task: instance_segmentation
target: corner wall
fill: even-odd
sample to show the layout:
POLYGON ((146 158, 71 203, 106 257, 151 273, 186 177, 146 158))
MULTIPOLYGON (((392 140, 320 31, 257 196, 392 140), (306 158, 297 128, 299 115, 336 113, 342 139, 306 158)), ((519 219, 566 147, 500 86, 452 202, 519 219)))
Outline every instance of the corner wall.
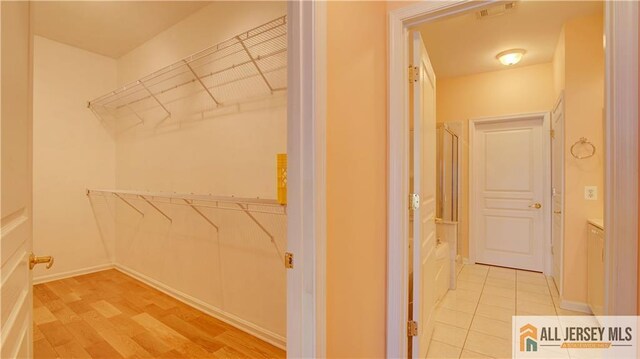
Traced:
POLYGON ((113 59, 40 37, 34 37, 33 115, 33 204, 34 254, 54 256, 55 264, 49 271, 42 266, 34 268, 35 282, 92 268, 110 265, 113 259, 114 249, 113 224, 109 222, 108 209, 100 199, 89 200, 85 194, 86 188, 110 188, 115 186, 115 143, 86 106, 87 101, 113 89, 116 85, 117 63, 113 59), (106 217, 106 223, 97 223, 97 217, 106 217))

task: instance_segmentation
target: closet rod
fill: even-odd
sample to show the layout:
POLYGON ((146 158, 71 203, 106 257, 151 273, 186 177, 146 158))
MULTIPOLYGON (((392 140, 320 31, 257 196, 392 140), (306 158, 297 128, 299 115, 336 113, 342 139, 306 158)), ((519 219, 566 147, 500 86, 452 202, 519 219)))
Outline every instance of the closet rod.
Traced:
POLYGON ((185 199, 199 201, 221 202, 230 203, 239 203, 257 205, 279 207, 286 207, 278 203, 276 199, 247 198, 231 196, 220 196, 208 194, 208 195, 189 193, 163 192, 138 191, 132 190, 102 189, 87 189, 87 194, 98 193, 115 193, 123 195, 133 195, 137 196, 142 195, 148 197, 154 197, 172 199, 185 199))

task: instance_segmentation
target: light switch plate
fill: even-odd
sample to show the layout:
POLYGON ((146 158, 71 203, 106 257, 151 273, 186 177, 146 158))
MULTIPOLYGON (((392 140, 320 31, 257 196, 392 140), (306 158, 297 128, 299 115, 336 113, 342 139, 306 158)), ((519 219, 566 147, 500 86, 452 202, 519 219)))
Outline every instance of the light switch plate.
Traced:
POLYGON ((598 190, 597 186, 585 186, 584 189, 584 198, 587 200, 597 200, 598 196, 598 190))

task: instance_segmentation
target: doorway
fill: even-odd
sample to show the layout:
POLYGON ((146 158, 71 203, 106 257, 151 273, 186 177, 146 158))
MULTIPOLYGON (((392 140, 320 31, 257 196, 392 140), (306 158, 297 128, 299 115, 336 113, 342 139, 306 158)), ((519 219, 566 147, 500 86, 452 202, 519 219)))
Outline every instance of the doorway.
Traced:
POLYGON ((544 263, 548 252, 545 248, 549 242, 548 234, 549 222, 548 218, 550 162, 549 133, 549 113, 541 113, 474 120, 470 120, 470 159, 469 164, 470 198, 469 202, 470 210, 470 262, 541 272, 545 271, 544 263))
MULTIPOLYGON (((3 317, 3 334, 2 357, 29 357, 33 355, 32 342, 35 338, 31 334, 32 313, 31 308, 31 285, 32 275, 29 271, 29 260, 34 264, 42 262, 52 263, 53 259, 49 257, 29 258, 28 254, 31 249, 31 220, 32 216, 31 193, 31 155, 32 151, 30 139, 32 135, 30 107, 32 86, 31 80, 32 72, 31 65, 33 53, 29 50, 33 45, 31 28, 33 24, 29 19, 33 10, 33 3, 2 3, 2 21, 3 53, 2 69, 3 75, 10 74, 15 74, 8 83, 4 81, 8 76, 3 76, 3 89, 10 86, 21 91, 2 91, 2 115, 3 153, 11 153, 15 163, 2 160, 3 174, 11 172, 17 179, 10 181, 3 181, 3 227, 2 246, 3 250, 2 267, 2 297, 11 299, 2 302, 2 312, 9 315, 3 317), (5 201, 9 192, 17 194, 9 201, 5 201), (14 93, 19 99, 9 98, 10 93, 14 93), (16 138, 20 141, 6 141, 7 138, 16 138), (11 232, 12 236, 7 236, 11 232)), ((307 104, 312 93, 303 95, 293 90, 291 96, 284 95, 289 101, 282 112, 290 111, 298 115, 285 117, 285 127, 289 129, 286 136, 288 140, 285 146, 292 155, 289 163, 288 174, 288 182, 292 185, 289 189, 288 198, 296 203, 288 212, 290 226, 278 229, 281 231, 295 233, 295 238, 301 238, 287 243, 286 247, 291 253, 282 253, 284 259, 276 260, 278 267, 282 269, 282 277, 288 277, 285 285, 280 285, 281 291, 287 297, 288 309, 297 314, 288 315, 280 318, 291 323, 285 327, 292 329, 287 342, 292 348, 290 354, 296 356, 303 356, 316 352, 316 342, 311 343, 303 338, 315 337, 316 322, 315 318, 316 314, 315 307, 317 302, 315 296, 318 290, 323 290, 321 281, 313 277, 314 287, 305 291, 299 290, 315 271, 315 260, 308 263, 298 262, 293 266, 293 261, 296 253, 301 253, 303 249, 307 258, 315 258, 315 247, 320 241, 315 241, 316 233, 310 234, 303 237, 298 232, 308 233, 310 228, 317 230, 322 227, 313 225, 316 219, 323 216, 312 216, 313 220, 302 222, 301 217, 308 211, 314 212, 318 205, 319 196, 311 200, 295 201, 302 198, 302 186, 297 186, 301 178, 312 178, 304 184, 313 188, 323 177, 322 167, 316 169, 316 156, 323 154, 323 149, 315 149, 321 142, 316 142, 315 132, 311 129, 305 132, 310 139, 302 139, 296 129, 307 128, 307 120, 314 122, 317 114, 311 107, 301 105, 302 101, 307 104), (304 168, 300 165, 302 157, 307 158, 304 168), (288 120, 292 118, 300 119, 293 121, 288 120), (306 318, 303 325, 302 317, 306 318), (303 303, 303 294, 306 298, 303 303)), ((211 214, 209 209, 199 211, 193 208, 202 207, 201 203, 193 203, 205 198, 172 198, 161 204, 157 197, 163 197, 159 192, 155 199, 148 193, 138 193, 141 191, 120 191, 106 190, 112 198, 117 200, 120 206, 124 205, 125 211, 133 211, 125 215, 136 214, 142 217, 152 217, 152 221, 160 220, 165 221, 162 227, 181 220, 169 208, 176 204, 169 203, 174 199, 182 200, 184 208, 189 208, 201 222, 195 224, 194 228, 203 226, 208 227, 207 231, 215 231, 216 223, 206 216, 211 214)), ((286 74, 278 80, 290 84, 292 89, 299 88, 302 82, 301 76, 290 68, 301 70, 300 63, 301 59, 297 55, 296 51, 301 51, 301 43, 306 40, 305 44, 313 43, 316 40, 302 37, 291 40, 291 46, 294 48, 290 67, 280 68, 286 74), (287 72, 291 73, 287 82, 287 72)), ((175 301, 179 291, 172 291, 155 284, 152 278, 144 278, 138 275, 138 281, 146 281, 170 294, 175 298, 167 300, 167 296, 154 289, 141 296, 155 296, 161 299, 154 304, 159 309, 171 302, 175 301)), ((102 302, 94 295, 85 290, 84 295, 92 298, 97 304, 89 309, 105 317, 111 317, 115 312, 113 307, 123 313, 127 310, 123 307, 109 306, 102 302)), ((289 5, 281 3, 281 10, 289 8, 293 14, 291 27, 298 31, 301 26, 299 20, 301 14, 307 12, 313 14, 314 9, 296 4, 289 5)), ((96 109, 88 109, 85 97, 90 93, 82 93, 76 96, 69 96, 70 102, 68 108, 74 108, 83 113, 96 109)), ((61 315, 68 319, 74 316, 62 306, 61 295, 65 286, 63 284, 54 295, 47 297, 54 300, 60 313, 51 313, 61 315)), ((80 276, 82 271, 69 270, 50 277, 40 276, 46 280, 52 280, 59 279, 65 276, 80 276)), ((83 248, 86 242, 72 248, 76 259, 87 260, 96 259, 89 256, 84 257, 78 253, 86 254, 83 248)), ((190 73, 195 77, 188 83, 211 89, 211 85, 196 80, 204 74, 190 73)), ((246 203, 237 207, 237 212, 246 214, 247 218, 251 218, 248 213, 257 213, 255 209, 247 208, 246 203)), ((107 81, 93 81, 94 86, 108 86, 116 83, 112 77, 107 81)), ((101 278, 95 282, 100 282, 113 289, 113 278, 101 278)), ((183 297, 178 299, 182 302, 189 302, 190 307, 197 306, 197 301, 192 298, 183 297)), ((153 100, 154 95, 160 96, 157 88, 151 88, 147 100, 153 100)), ((109 71, 96 71, 90 75, 98 73, 106 77, 115 74, 110 67, 109 71)), ((287 32, 285 31, 278 36, 281 45, 287 43, 287 32)), ((57 263, 61 269, 68 269, 69 262, 61 261, 59 256, 57 263)), ((264 235, 268 228, 260 228, 256 222, 260 222, 260 218, 254 218, 253 222, 264 235)), ((88 269, 92 271, 107 269, 110 266, 99 265, 88 269)), ((72 299, 80 294, 67 290, 67 299, 72 299)), ((81 190, 84 201, 91 201, 86 197, 91 193, 85 189, 81 190)), ((111 61, 98 61, 93 64, 99 67, 111 61)), ((311 63, 303 69, 307 71, 313 71, 314 67, 311 63)), ((177 12, 166 18, 178 17, 185 12, 177 12)), ((287 58, 287 51, 278 51, 281 57, 287 58)), ((81 52, 71 50, 69 46, 64 49, 77 55, 81 52)), ((287 22, 281 18, 282 28, 288 28, 287 22)), ((85 284, 92 286, 90 273, 85 284)), ((160 112, 167 109, 160 104, 157 108, 160 112)), ((135 110, 128 113, 135 117, 139 117, 135 110)), ((106 276, 113 274, 114 270, 107 270, 106 276)), ((201 93, 211 100, 212 93, 207 94, 201 93)), ((63 211, 58 211, 61 216, 70 214, 63 211)), ((120 340, 112 335, 109 340, 115 341, 120 340)), ((92 117, 96 124, 100 124, 100 120, 92 117)), ((98 161, 94 165, 109 165, 98 161)), ((76 198, 77 190, 69 196, 76 198)), ((279 349, 275 355, 281 355, 283 350, 279 349)), ((172 258, 180 258, 174 251, 172 258)), ((206 306, 201 306, 197 308, 202 312, 206 306)), ((259 34, 264 34, 266 28, 262 28, 259 34)), ((60 44, 56 44, 58 49, 65 48, 60 44)), ((201 7, 208 4, 201 3, 195 5, 201 7)), ((138 118, 137 122, 144 122, 144 118, 138 118)), ((93 126, 94 122, 87 121, 86 124, 93 126)), ((73 81, 67 81, 69 86, 73 85, 73 81)), ((233 40, 238 46, 238 37, 233 40)), ((279 346, 284 347, 285 343, 281 341, 279 346)), ((182 69, 186 69, 185 64, 181 63, 182 69)), ((49 72, 54 76, 61 73, 49 72)), ((40 314, 48 314, 43 309, 40 314)), ((106 333, 103 340, 108 341, 106 333)), ((57 56, 50 59, 60 60, 57 56)), ((97 16, 106 16, 103 12, 97 16)), ((77 141, 80 135, 72 139, 77 141)), ((128 291, 119 291, 125 295, 128 291)), ((159 247, 152 247, 151 252, 159 247)), ((195 260, 191 263, 204 262, 195 260)), ((81 56, 91 57, 85 53, 81 56)), ((132 273, 128 273, 127 277, 131 277, 132 273)), ((203 271, 205 276, 210 273, 203 271)), ((72 231, 78 228, 70 227, 72 231)), ((256 21, 248 18, 249 22, 256 21)), ((47 308, 50 312, 55 309, 47 308)), ((123 271, 119 271, 119 278, 123 271)), ((260 16, 269 16, 264 13, 260 16)), ((76 310, 81 311, 78 305, 76 310)), ((283 333, 277 336, 284 337, 283 333)), ((127 348, 120 347, 121 351, 127 348)), ((70 69, 65 67, 65 72, 70 69)), ((83 128, 79 125, 76 129, 83 128)), ((85 145, 90 146, 90 141, 85 145)), ((123 325, 122 330, 127 330, 123 325)), ((241 41, 247 39, 241 37, 241 41)), ((262 81, 270 81, 263 78, 262 81)), ((279 92, 275 88, 273 92, 279 92)), ((172 197, 176 197, 174 191, 172 197)), ((100 58, 95 55, 94 59, 100 58)), ((101 277, 97 275, 94 279, 101 277)), ((272 167, 275 167, 275 160, 272 167)), ((149 259, 154 257, 149 255, 149 259)))
MULTIPOLYGON (((449 16, 473 12, 483 7, 491 7, 490 3, 450 4, 443 5, 432 1, 392 11, 390 15, 390 44, 389 48, 390 68, 390 88, 389 92, 390 110, 390 143, 389 148, 390 168, 402 169, 401 173, 389 173, 389 268, 388 287, 389 299, 387 332, 389 340, 387 348, 387 356, 406 356, 407 337, 403 335, 406 331, 407 310, 391 303, 401 303, 406 292, 407 262, 409 258, 405 249, 407 234, 401 223, 408 223, 407 186, 409 166, 403 159, 407 157, 406 134, 409 127, 407 112, 409 92, 405 83, 414 75, 406 71, 409 62, 405 56, 408 52, 410 28, 449 16), (399 262, 405 265, 398 267, 399 262)), ((605 82, 608 89, 619 83, 632 93, 637 94, 637 52, 625 50, 622 40, 637 42, 637 26, 633 22, 637 17, 631 16, 627 19, 618 18, 614 14, 630 13, 637 14, 637 5, 606 3, 605 27, 607 35, 607 74, 605 82), (626 76, 617 76, 611 69, 624 65, 626 76), (625 61, 611 54, 619 52, 629 55, 625 61)), ((614 167, 619 170, 628 164, 637 163, 637 124, 633 115, 638 109, 632 97, 614 96, 613 92, 607 91, 607 105, 613 112, 619 105, 626 110, 619 110, 623 115, 614 119, 610 114, 605 118, 607 131, 605 147, 613 146, 626 153, 634 155, 634 159, 630 161, 609 151, 607 155, 607 176, 611 176, 614 167), (624 128, 632 127, 630 132, 618 130, 613 121, 622 123, 624 128)), ((612 299, 609 303, 609 313, 628 313, 635 310, 636 287, 629 289, 622 288, 611 279, 631 276, 635 279, 637 271, 637 258, 621 253, 606 254, 606 258, 616 258, 618 266, 622 260, 627 271, 613 271, 612 259, 607 259, 608 280, 612 285, 605 295, 612 299), (631 297, 623 299, 615 292, 623 292, 631 297)), ((605 222, 618 225, 636 234, 637 228, 628 221, 637 216, 637 203, 617 203, 631 213, 615 212, 627 219, 612 218, 607 214, 605 222)), ((631 172, 626 172, 629 180, 621 185, 633 194, 631 198, 636 198, 638 183, 631 172)), ((623 243, 631 254, 637 254, 636 235, 623 243)), ((609 196, 605 196, 607 212, 616 204, 609 196)), ((604 193, 615 194, 619 191, 607 183, 604 193)), ((556 102, 552 99, 552 104, 538 110, 551 111, 556 102)), ((573 306, 583 311, 586 306, 573 306)), ((618 182, 622 178, 616 175, 618 182)), ((548 249, 553 248, 549 242, 548 249)), ((565 303, 569 306, 576 303, 565 303)))

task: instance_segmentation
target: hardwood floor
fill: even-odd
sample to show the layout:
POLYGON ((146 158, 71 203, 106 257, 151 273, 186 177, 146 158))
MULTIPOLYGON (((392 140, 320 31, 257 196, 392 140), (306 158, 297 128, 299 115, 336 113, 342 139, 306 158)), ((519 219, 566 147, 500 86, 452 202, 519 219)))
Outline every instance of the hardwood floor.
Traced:
POLYGON ((94 273, 41 284, 34 286, 34 358, 262 358, 286 358, 284 351, 189 306, 116 270, 107 270, 94 273))

